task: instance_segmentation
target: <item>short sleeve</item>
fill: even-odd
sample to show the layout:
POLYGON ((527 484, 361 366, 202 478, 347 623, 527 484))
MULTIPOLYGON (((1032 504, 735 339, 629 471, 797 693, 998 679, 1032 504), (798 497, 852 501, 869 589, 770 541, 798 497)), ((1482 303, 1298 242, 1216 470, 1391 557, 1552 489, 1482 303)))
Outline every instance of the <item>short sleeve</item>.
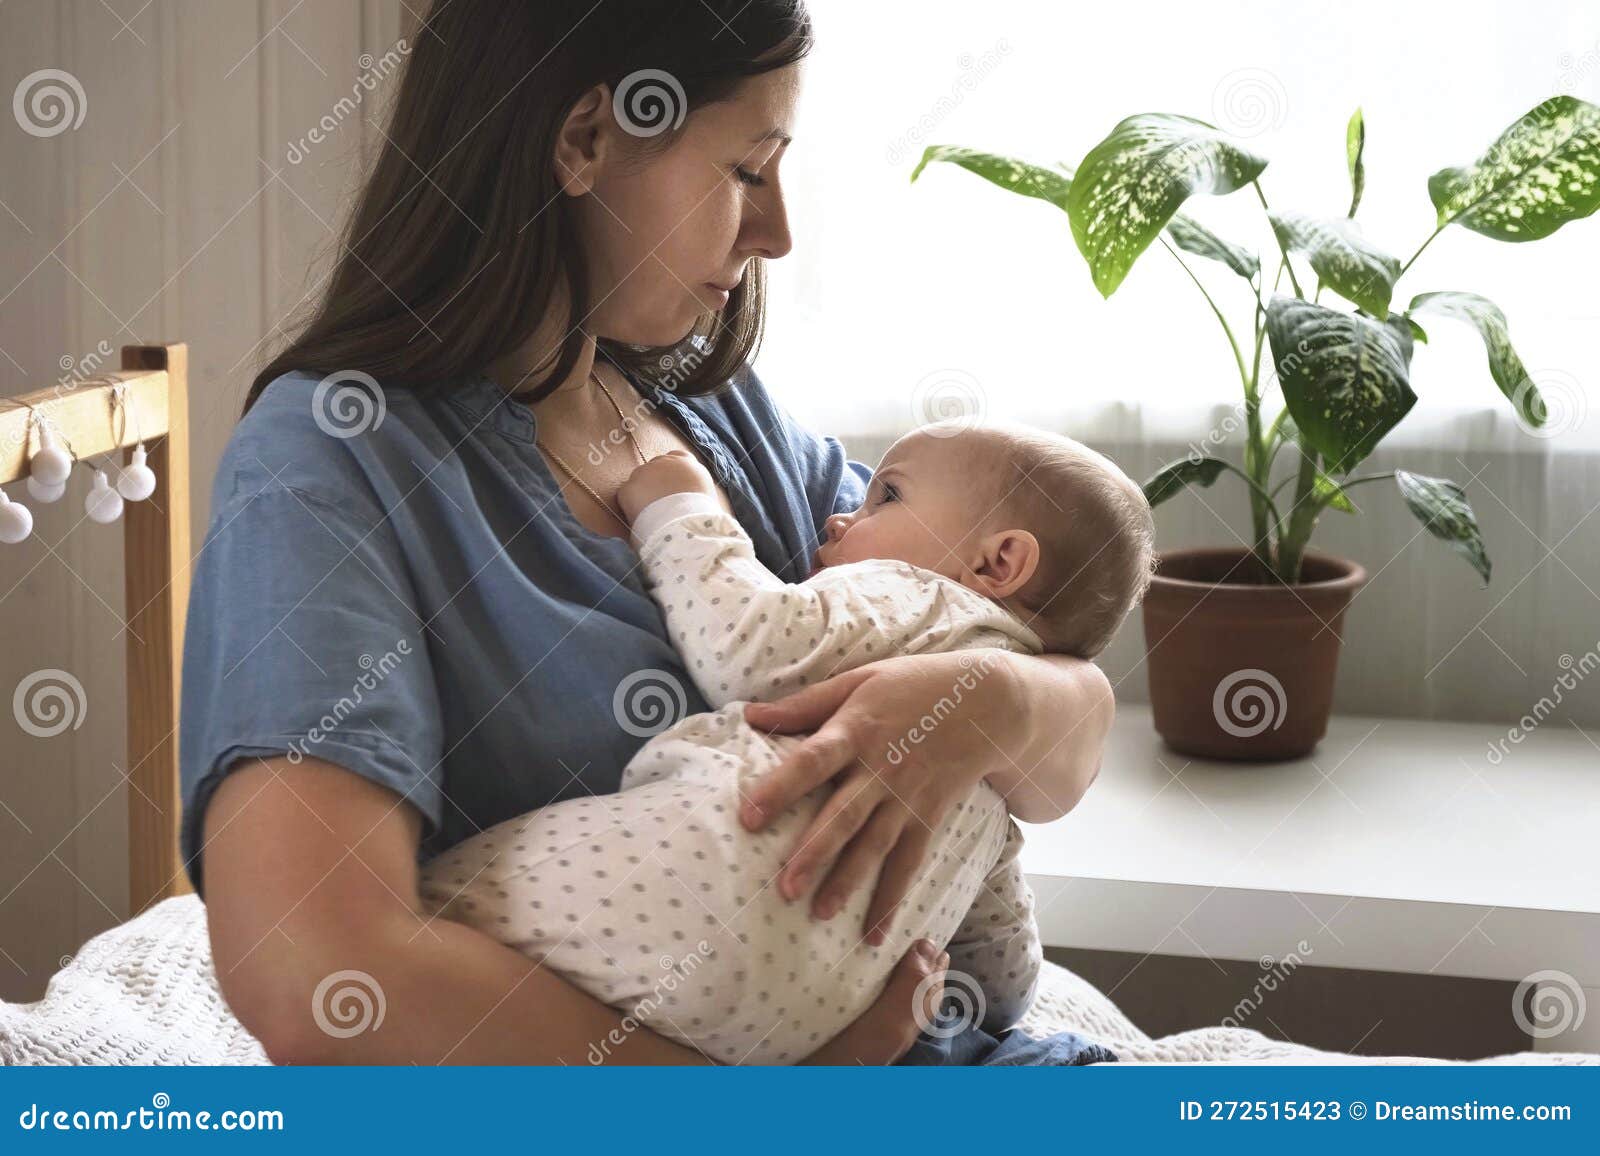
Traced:
POLYGON ((419 809, 426 821, 425 838, 441 823, 443 796, 438 779, 443 740, 440 704, 413 585, 395 531, 371 493, 321 494, 262 475, 224 479, 221 473, 210 528, 193 568, 185 635, 180 723, 180 764, 183 796, 182 851, 192 885, 203 896, 201 841, 204 809, 222 777, 251 757, 283 755, 324 759, 395 791, 419 809))

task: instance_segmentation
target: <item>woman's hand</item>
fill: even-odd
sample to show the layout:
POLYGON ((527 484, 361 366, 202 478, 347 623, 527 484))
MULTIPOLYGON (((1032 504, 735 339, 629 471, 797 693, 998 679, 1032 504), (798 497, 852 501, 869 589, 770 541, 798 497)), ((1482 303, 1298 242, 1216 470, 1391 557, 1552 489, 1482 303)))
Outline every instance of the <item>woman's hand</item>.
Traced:
POLYGON ((815 918, 830 919, 854 891, 876 875, 877 885, 865 919, 866 941, 877 946, 884 943, 895 912, 921 870, 931 837, 951 805, 969 794, 980 779, 1010 757, 997 745, 1017 724, 1018 693, 1005 650, 982 650, 887 658, 834 677, 772 703, 749 703, 744 714, 750 725, 769 732, 816 731, 777 768, 750 789, 739 816, 747 829, 759 830, 766 821, 820 785, 834 779, 835 790, 797 842, 778 881, 781 894, 791 901, 804 895, 820 879, 811 906, 815 918))
POLYGON ((802 1062, 808 1065, 868 1064, 873 1065, 893 1064, 907 1052, 924 1026, 937 1022, 950 955, 925 938, 915 942, 897 965, 884 990, 871 1007, 841 1033, 802 1062))

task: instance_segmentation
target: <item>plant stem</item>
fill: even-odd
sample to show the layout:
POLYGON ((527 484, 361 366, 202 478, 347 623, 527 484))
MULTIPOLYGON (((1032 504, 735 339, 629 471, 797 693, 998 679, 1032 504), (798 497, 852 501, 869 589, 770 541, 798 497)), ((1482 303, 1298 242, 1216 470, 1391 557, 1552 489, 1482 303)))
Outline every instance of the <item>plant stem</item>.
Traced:
POLYGON ((1270 496, 1260 485, 1245 472, 1225 461, 1222 461, 1224 468, 1236 474, 1243 479, 1251 489, 1253 499, 1258 498, 1264 502, 1274 522, 1278 521, 1280 517, 1279 513, 1270 496))
POLYGON ((1394 478, 1396 475, 1394 471, 1379 474, 1363 476, 1346 480, 1339 483, 1341 488, 1346 490, 1355 485, 1373 481, 1394 478))
POLYGON ((1439 225, 1434 231, 1419 247, 1404 264, 1400 271, 1400 277, 1404 274, 1432 241, 1436 237, 1442 232, 1445 226, 1439 225))
MULTIPOLYGON (((1233 353, 1244 391, 1249 429, 1245 452, 1245 472, 1224 461, 1224 466, 1244 479, 1249 486, 1253 525, 1257 544, 1253 548, 1259 560, 1270 572, 1271 564, 1267 531, 1269 509, 1274 522, 1277 517, 1276 508, 1255 475, 1259 444, 1259 404, 1256 396, 1254 375, 1246 370, 1242 353, 1233 331, 1226 318, 1199 278, 1166 239, 1161 237, 1161 243, 1190 278, 1207 302, 1223 329, 1233 353)), ((1257 326, 1255 351, 1258 365, 1262 330, 1257 326)), ((1260 307, 1260 297, 1257 289, 1258 312, 1260 307)))
POLYGON ((1314 496, 1314 487, 1317 470, 1316 455, 1302 447, 1296 490, 1296 501, 1290 512, 1289 524, 1285 529, 1280 522, 1278 565, 1278 575, 1284 582, 1292 584, 1299 581, 1303 554, 1320 511, 1314 496))
MULTIPOLYGON (((1282 255, 1284 266, 1287 270, 1296 295, 1304 299, 1304 294, 1296 278, 1287 250, 1286 251, 1274 228, 1273 233, 1282 255)), ((1257 179, 1250 182, 1257 193, 1264 211, 1269 211, 1269 206, 1257 179)))
POLYGON ((1226 335, 1233 352, 1242 383, 1247 391, 1250 389, 1250 380, 1246 372, 1242 355, 1234 334, 1225 317, 1209 293, 1192 270, 1165 238, 1161 238, 1161 243, 1184 270, 1199 290, 1216 316, 1226 335))

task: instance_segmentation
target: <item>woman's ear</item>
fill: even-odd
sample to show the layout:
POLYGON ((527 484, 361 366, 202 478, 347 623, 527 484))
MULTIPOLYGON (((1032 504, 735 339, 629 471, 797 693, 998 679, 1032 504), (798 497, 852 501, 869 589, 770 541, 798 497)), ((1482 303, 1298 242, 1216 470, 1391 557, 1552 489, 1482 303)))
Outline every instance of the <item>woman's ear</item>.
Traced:
POLYGON ((557 178, 564 192, 570 196, 581 196, 591 191, 596 183, 595 170, 606 150, 610 118, 611 94, 609 86, 602 84, 587 91, 572 108, 557 133, 554 158, 557 178))
POLYGON ((999 599, 1009 597, 1024 586, 1033 577, 1040 559, 1040 546, 1034 535, 1026 530, 999 530, 979 542, 979 557, 972 569, 980 588, 992 598, 999 599))

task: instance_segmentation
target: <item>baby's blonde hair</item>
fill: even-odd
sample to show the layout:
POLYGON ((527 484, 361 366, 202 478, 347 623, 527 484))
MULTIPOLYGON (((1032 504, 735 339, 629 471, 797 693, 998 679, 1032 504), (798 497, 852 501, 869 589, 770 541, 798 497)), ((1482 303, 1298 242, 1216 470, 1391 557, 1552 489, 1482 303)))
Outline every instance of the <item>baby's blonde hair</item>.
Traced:
POLYGON ((1110 459, 1072 439, 1014 423, 988 422, 968 431, 987 442, 990 477, 974 490, 981 495, 980 520, 987 530, 1021 528, 1035 534, 1041 549, 1035 574, 1010 598, 1026 623, 1041 637, 1047 651, 1092 658, 1107 646, 1130 611, 1141 601, 1154 574, 1154 521, 1142 489, 1110 459))

